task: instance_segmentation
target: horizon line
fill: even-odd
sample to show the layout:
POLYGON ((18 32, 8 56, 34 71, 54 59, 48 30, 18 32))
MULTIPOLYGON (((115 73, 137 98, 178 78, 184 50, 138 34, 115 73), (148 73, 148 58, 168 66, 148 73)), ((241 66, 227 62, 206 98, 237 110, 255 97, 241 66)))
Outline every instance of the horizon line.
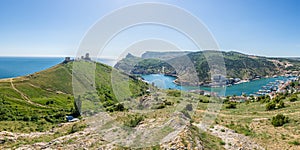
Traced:
MULTIPOLYGON (((193 52, 208 51, 212 51, 229 52, 236 52, 247 55, 252 56, 268 57, 271 58, 300 58, 300 56, 271 56, 255 54, 251 54, 243 52, 239 50, 195 50, 189 49, 191 50, 175 50, 161 51, 149 50, 144 52, 193 52)), ((77 56, 75 55, 59 55, 61 54, 53 55, 30 55, 26 54, 28 55, 0 55, 0 57, 42 57, 49 58, 54 57, 58 58, 59 57, 71 57, 75 58, 77 56)), ((118 56, 101 56, 96 58, 107 59, 118 59, 118 56)), ((130 53, 129 51, 128 53, 130 53)))

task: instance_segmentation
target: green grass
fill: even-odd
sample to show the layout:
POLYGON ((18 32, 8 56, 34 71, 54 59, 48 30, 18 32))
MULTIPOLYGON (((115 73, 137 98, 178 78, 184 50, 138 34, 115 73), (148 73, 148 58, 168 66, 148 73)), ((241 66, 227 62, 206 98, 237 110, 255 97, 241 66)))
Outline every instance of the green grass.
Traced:
POLYGON ((198 134, 200 138, 203 143, 204 148, 207 149, 222 150, 224 150, 223 145, 224 145, 222 140, 220 138, 213 136, 206 132, 201 131, 197 131, 201 134, 198 134))
POLYGON ((292 141, 288 143, 292 145, 298 145, 296 146, 300 145, 300 142, 296 141, 292 141))
MULTIPOLYGON (((28 76, 13 79, 13 85, 18 91, 12 88, 10 81, 0 81, 0 131, 26 132, 41 131, 46 131, 57 124, 65 121, 65 116, 74 113, 74 101, 72 83, 72 63, 65 64, 59 64, 51 68, 28 76), (23 93, 33 104, 29 103, 19 92, 23 93)), ((114 80, 121 81, 122 84, 117 84, 118 89, 114 90, 120 94, 129 93, 124 98, 116 97, 111 83, 112 71, 115 70, 108 66, 99 63, 95 64, 88 62, 81 61, 77 64, 83 72, 89 73, 95 73, 95 85, 97 94, 94 94, 94 98, 90 93, 82 93, 82 102, 84 105, 82 111, 91 111, 95 113, 99 111, 103 111, 103 104, 109 101, 113 104, 106 107, 119 107, 118 103, 123 101, 125 98, 143 95, 148 85, 131 77, 128 78, 125 74, 116 71, 114 80), (97 68, 93 72, 93 67, 97 68), (127 77, 128 80, 123 80, 127 77)), ((86 86, 84 81, 91 80, 85 76, 82 76, 78 79, 81 84, 78 86, 86 86)), ((113 111, 118 109, 112 108, 113 111)))
POLYGON ((299 138, 299 133, 298 131, 300 128, 298 124, 300 120, 299 114, 300 108, 300 101, 289 102, 289 96, 281 100, 285 103, 285 107, 282 108, 268 111, 266 109, 266 103, 257 102, 243 103, 237 103, 236 109, 227 109, 225 104, 218 116, 217 121, 219 124, 225 126, 234 130, 238 133, 248 136, 259 144, 268 149, 272 149, 275 141, 277 142, 281 149, 285 149, 289 148, 291 144, 287 144, 294 138, 299 138), (282 114, 289 118, 289 122, 285 122, 283 126, 279 127, 274 127, 272 124, 272 118, 278 114, 282 114), (254 121, 254 119, 262 119, 259 121, 254 121), (289 137, 285 136, 283 137, 279 135, 289 135, 289 137))

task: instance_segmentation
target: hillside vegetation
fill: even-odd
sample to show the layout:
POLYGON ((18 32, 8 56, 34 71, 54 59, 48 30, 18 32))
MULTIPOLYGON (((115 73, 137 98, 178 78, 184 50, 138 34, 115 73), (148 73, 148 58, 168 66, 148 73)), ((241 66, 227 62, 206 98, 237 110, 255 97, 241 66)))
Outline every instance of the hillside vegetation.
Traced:
MULTIPOLYGON (((75 115, 74 101, 72 83, 72 62, 69 63, 57 65, 49 69, 27 76, 10 79, 2 79, 0 82, 0 101, 1 105, 0 110, 0 131, 30 132, 37 131, 44 131, 50 129, 59 123, 66 122, 65 117, 67 115, 75 115)), ((111 74, 112 68, 103 64, 97 63, 95 72, 96 86, 95 84, 98 93, 99 105, 104 106, 104 110, 114 111, 119 106, 118 101, 114 95, 111 83, 111 74)), ((146 88, 148 88, 146 84, 130 77, 128 80, 131 92, 133 97, 143 94, 146 88)), ((89 67, 93 63, 81 61, 84 67, 89 67)), ((127 75, 119 73, 118 77, 125 78, 127 75)), ((82 101, 86 98, 83 96, 82 101)))

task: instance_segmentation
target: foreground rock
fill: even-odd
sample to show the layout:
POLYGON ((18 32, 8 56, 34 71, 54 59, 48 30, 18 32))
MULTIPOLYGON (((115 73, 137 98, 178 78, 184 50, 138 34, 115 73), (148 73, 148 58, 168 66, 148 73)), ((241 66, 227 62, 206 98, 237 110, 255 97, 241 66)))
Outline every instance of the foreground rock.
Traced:
MULTIPOLYGON (((101 149, 105 150, 108 149, 125 149, 117 143, 107 140, 111 139, 106 136, 117 136, 111 133, 114 132, 107 132, 112 134, 110 135, 104 135, 98 130, 104 130, 98 126, 92 125, 95 124, 100 125, 102 128, 101 121, 93 119, 95 122, 90 123, 83 131, 79 131, 66 135, 56 138, 48 142, 38 142, 31 144, 19 145, 12 148, 20 150, 35 149, 101 149)), ((178 121, 178 117, 170 120, 166 125, 173 127, 178 127, 178 130, 176 130, 165 137, 157 144, 156 148, 168 150, 184 150, 188 149, 195 150, 203 150, 204 148, 203 144, 199 136, 198 130, 195 130, 196 127, 194 127, 189 123, 187 118, 183 114, 179 113, 173 116, 180 116, 179 118, 183 119, 183 121, 178 121)), ((7 140, 9 139, 10 143, 20 142, 20 137, 21 139, 44 138, 42 137, 54 133, 50 132, 33 133, 27 134, 23 134, 7 132, 0 132, 1 137, 7 140)), ((138 133, 140 131, 144 131, 152 126, 155 127, 163 125, 160 119, 147 119, 133 129, 138 133)), ((144 149, 152 149, 151 147, 143 148, 144 149)), ((105 117, 102 113, 101 118, 105 117)), ((153 136, 161 136, 159 135, 152 135, 153 136)), ((141 137, 142 140, 148 140, 144 139, 141 137)))

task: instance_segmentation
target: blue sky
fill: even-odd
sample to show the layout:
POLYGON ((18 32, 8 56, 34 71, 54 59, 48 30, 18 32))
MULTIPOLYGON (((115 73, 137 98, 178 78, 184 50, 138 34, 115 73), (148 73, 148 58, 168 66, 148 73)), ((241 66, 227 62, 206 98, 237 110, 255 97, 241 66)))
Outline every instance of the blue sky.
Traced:
MULTIPOLYGON (((175 5, 188 11, 196 16, 207 26, 218 42, 222 50, 234 50, 249 54, 268 56, 300 56, 300 1, 296 0, 197 0, 162 0, 158 1, 126 0, 0 0, 0 56, 66 56, 64 55, 74 56, 81 40, 90 27, 105 15, 118 8, 132 4, 142 2, 161 2, 175 5)), ((126 37, 130 37, 130 32, 135 32, 139 31, 143 34, 142 30, 129 30, 126 37)), ((116 39, 115 43, 113 51, 117 51, 118 47, 116 39)))

